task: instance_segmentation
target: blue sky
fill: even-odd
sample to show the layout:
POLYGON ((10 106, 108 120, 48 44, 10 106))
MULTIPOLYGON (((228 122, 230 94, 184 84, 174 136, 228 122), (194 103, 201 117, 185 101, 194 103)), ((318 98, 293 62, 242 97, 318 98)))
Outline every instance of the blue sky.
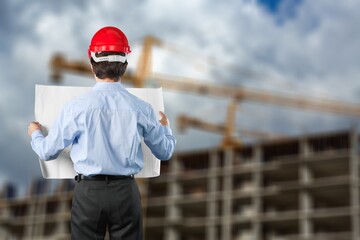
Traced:
POLYGON ((294 11, 299 4, 303 1, 299 0, 258 0, 258 3, 264 6, 271 12, 275 14, 280 10, 282 4, 286 3, 289 7, 287 9, 289 12, 294 11))
MULTIPOLYGON (((196 77, 210 84, 230 84, 265 90, 301 95, 311 98, 322 96, 360 103, 360 70, 358 66, 360 59, 360 29, 359 0, 334 0, 300 1, 230 0, 225 3, 212 0, 154 1, 132 0, 45 1, 4 0, 0 9, 0 99, 1 127, 0 151, 1 155, 0 182, 11 180, 24 187, 35 177, 41 175, 37 159, 30 147, 30 140, 26 133, 27 123, 34 119, 34 84, 50 84, 49 60, 55 52, 61 52, 71 59, 86 59, 86 51, 91 37, 96 30, 105 25, 119 26, 128 36, 133 49, 130 59, 130 68, 135 68, 139 49, 139 40, 148 34, 155 35, 171 46, 176 46, 181 54, 164 49, 155 49, 153 63, 155 71, 174 75, 196 77), (203 63, 210 58, 217 60, 218 65, 203 63)), ((304 112, 248 103, 242 103, 237 114, 237 124, 246 128, 266 131, 283 132, 293 135, 309 132, 326 131, 346 128, 359 120, 346 117, 313 112, 304 112)), ((166 111, 169 115, 178 140, 178 152, 195 148, 205 148, 217 145, 221 139, 219 135, 192 129, 183 134, 176 131, 176 116, 183 113, 196 117, 201 117, 215 123, 224 122, 228 100, 209 97, 200 97, 173 91, 165 91, 166 111)), ((66 74, 63 85, 93 85, 92 79, 66 74)))
POLYGON ((265 6, 266 6, 267 9, 272 12, 276 13, 278 9, 280 4, 281 4, 282 0, 258 0, 259 3, 265 6))
POLYGON ((273 14, 276 23, 280 25, 285 23, 288 20, 292 18, 296 17, 296 13, 298 8, 302 4, 303 0, 257 0, 257 3, 265 8, 269 13, 273 14))

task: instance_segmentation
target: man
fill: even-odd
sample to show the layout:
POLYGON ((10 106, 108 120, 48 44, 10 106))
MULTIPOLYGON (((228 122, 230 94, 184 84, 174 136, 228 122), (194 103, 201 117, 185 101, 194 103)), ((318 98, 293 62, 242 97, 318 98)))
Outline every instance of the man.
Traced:
POLYGON ((127 67, 126 55, 131 51, 126 37, 122 31, 114 27, 104 27, 94 34, 88 52, 96 83, 92 91, 69 102, 64 108, 46 137, 42 135, 40 122, 31 122, 28 127, 28 133, 32 139, 31 144, 34 151, 44 160, 50 160, 56 158, 65 147, 71 145, 71 158, 74 163, 74 168, 78 174, 75 178, 78 182, 75 187, 72 205, 71 232, 72 239, 80 240, 103 239, 108 227, 110 239, 133 240, 143 240, 140 194, 133 176, 141 170, 144 165, 140 142, 142 138, 155 156, 162 160, 169 160, 173 153, 176 141, 169 126, 169 122, 165 114, 160 112, 161 118, 159 122, 151 106, 128 92, 119 81, 127 67))

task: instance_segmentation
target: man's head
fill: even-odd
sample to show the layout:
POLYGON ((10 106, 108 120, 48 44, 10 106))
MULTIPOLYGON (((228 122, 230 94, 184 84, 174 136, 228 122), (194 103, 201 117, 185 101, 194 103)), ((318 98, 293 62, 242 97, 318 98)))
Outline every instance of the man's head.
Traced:
POLYGON ((95 57, 91 57, 90 60, 93 72, 97 78, 102 79, 108 78, 111 79, 116 82, 123 76, 126 70, 128 63, 126 59, 124 63, 122 62, 116 62, 102 61, 96 62, 94 59, 101 57, 114 56, 126 56, 126 54, 122 52, 97 52, 99 53, 95 53, 95 57))
POLYGON ((114 81, 118 81, 121 76, 125 73, 127 66, 127 60, 126 55, 131 52, 128 42, 127 38, 123 32, 119 28, 108 26, 110 27, 105 27, 97 31, 94 35, 89 46, 88 53, 92 67, 93 71, 97 78, 102 79, 108 78, 114 81))

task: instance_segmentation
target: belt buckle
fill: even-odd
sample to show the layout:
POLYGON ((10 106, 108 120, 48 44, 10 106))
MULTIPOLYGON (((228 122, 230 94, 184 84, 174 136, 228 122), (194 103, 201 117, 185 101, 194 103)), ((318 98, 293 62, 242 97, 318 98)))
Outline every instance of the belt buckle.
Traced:
POLYGON ((75 181, 80 182, 82 179, 82 174, 77 174, 75 177, 75 181))

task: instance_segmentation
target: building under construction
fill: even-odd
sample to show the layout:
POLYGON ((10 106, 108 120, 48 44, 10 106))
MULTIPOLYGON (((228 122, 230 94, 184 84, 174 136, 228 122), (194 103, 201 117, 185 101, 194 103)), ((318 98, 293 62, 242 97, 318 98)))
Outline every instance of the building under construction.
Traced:
MULTIPOLYGON (((360 239, 359 184, 359 135, 356 130, 350 130, 323 134, 307 135, 272 141, 267 141, 231 148, 216 148, 186 153, 177 153, 170 161, 161 163, 161 176, 148 180, 145 197, 143 201, 145 212, 144 225, 147 240, 293 240, 297 239, 320 240, 356 240, 360 239)), ((63 181, 51 195, 33 194, 44 192, 35 181, 30 190, 31 196, 19 199, 13 197, 11 187, 5 188, 0 204, 0 239, 70 239, 71 181, 63 181)))

